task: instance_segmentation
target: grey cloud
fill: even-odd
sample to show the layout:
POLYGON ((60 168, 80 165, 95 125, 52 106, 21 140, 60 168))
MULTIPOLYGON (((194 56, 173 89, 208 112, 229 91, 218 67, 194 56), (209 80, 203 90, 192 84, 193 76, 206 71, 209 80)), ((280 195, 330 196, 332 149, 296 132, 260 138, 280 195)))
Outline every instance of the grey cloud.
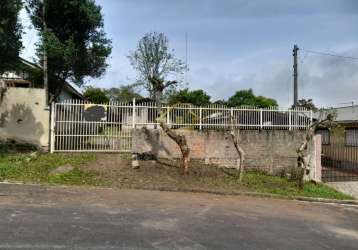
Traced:
POLYGON ((128 9, 132 9, 134 15, 145 14, 143 13, 152 14, 151 18, 171 18, 179 16, 186 18, 204 17, 217 18, 227 18, 236 17, 234 18, 251 17, 255 18, 258 17, 288 15, 308 15, 320 13, 355 13, 358 8, 357 0, 347 0, 343 1, 339 0, 318 0, 314 1, 310 0, 269 0, 225 0, 221 1, 215 0, 182 0, 178 1, 158 0, 153 1, 143 0, 122 0, 122 5, 128 9))
MULTIPOLYGON (((171 47, 175 49, 176 54, 180 59, 185 59, 185 33, 189 34, 189 87, 194 89, 203 88, 216 99, 227 98, 238 89, 253 88, 255 93, 275 98, 283 105, 288 106, 292 100, 292 47, 295 42, 302 48, 334 52, 352 56, 358 56, 357 40, 358 36, 358 0, 239 0, 96 0, 103 8, 106 31, 113 40, 113 51, 109 69, 103 78, 91 81, 99 86, 106 87, 129 83, 135 79, 135 75, 126 57, 129 51, 135 49, 136 43, 144 33, 153 31, 164 32, 169 38, 171 47)), ((312 98, 320 105, 329 105, 358 99, 358 82, 357 69, 358 63, 346 62, 339 59, 310 55, 301 52, 303 62, 300 66, 300 97, 312 98)), ((28 35, 23 44, 30 42, 28 35)), ((28 50, 27 55, 31 54, 28 50)))
MULTIPOLYGON (((344 59, 324 56, 317 56, 311 55, 304 62, 302 75, 300 79, 304 85, 306 94, 317 101, 321 105, 330 106, 334 106, 339 104, 354 101, 356 104, 358 100, 358 61, 344 59)), ((342 54, 358 55, 358 47, 347 51, 342 54)))
MULTIPOLYGON (((277 99, 280 105, 285 106, 290 106, 293 101, 293 89, 292 66, 291 60, 273 59, 261 63, 257 57, 243 59, 237 63, 217 65, 218 71, 214 67, 210 69, 206 68, 206 75, 210 76, 207 81, 212 83, 205 86, 209 93, 216 99, 229 98, 236 90, 252 88, 256 94, 262 95, 277 99), (226 67, 225 73, 219 70, 226 67)), ((318 106, 335 106, 341 103, 345 103, 354 101, 358 103, 358 61, 348 60, 317 55, 306 55, 303 53, 299 67, 299 98, 312 98, 318 106)), ((358 48, 344 51, 342 54, 354 56, 358 54, 358 48)), ((193 81, 200 80, 193 77, 193 81)), ((261 54, 266 55, 263 51, 261 54)))

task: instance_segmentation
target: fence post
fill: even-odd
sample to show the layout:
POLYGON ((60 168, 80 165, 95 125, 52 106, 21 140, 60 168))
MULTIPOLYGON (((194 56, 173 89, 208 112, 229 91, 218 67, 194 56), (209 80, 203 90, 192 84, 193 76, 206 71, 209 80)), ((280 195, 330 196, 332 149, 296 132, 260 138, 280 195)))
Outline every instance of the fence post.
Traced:
POLYGON ((166 116, 167 120, 167 124, 170 129, 170 110, 168 105, 166 109, 167 109, 167 113, 166 111, 167 115, 167 118, 166 116))
POLYGON ((263 110, 264 109, 260 108, 260 128, 262 131, 263 127, 263 110))
POLYGON ((288 110, 289 114, 289 130, 291 131, 292 130, 292 126, 291 115, 291 109, 288 110))
POLYGON ((50 153, 53 153, 55 149, 55 104, 56 103, 52 102, 50 112, 51 119, 50 120, 50 153))
MULTIPOLYGON (((230 110, 230 126, 233 126, 232 122, 234 119, 234 114, 233 107, 231 107, 230 110)), ((241 125, 237 124, 239 128, 239 126, 241 125)), ((236 122, 235 123, 236 125, 236 122)))
POLYGON ((136 118, 136 103, 135 98, 133 98, 132 109, 132 128, 135 128, 136 118))
POLYGON ((202 130, 202 108, 200 105, 199 114, 199 130, 202 130))

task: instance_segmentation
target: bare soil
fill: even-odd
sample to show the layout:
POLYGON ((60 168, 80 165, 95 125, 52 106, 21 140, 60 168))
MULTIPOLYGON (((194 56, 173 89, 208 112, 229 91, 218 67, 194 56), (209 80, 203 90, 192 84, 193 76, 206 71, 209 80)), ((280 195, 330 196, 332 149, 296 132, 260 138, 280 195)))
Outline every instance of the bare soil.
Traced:
MULTIPOLYGON (((227 179, 231 175, 235 175, 237 171, 235 170, 223 169, 213 165, 206 165, 201 161, 196 161, 192 160, 190 163, 190 172, 189 176, 183 175, 183 171, 179 166, 179 161, 168 161, 162 160, 156 161, 152 160, 146 161, 140 161, 140 169, 133 169, 131 166, 131 161, 129 156, 125 157, 118 154, 101 154, 101 157, 97 157, 97 160, 88 163, 82 168, 85 170, 96 172, 101 183, 105 183, 106 186, 122 188, 129 188, 152 189, 161 190, 159 189, 179 190, 183 188, 189 189, 193 188, 197 189, 199 187, 204 190, 208 189, 212 190, 223 191, 237 190, 237 185, 231 181, 227 179)), ((249 189, 240 185, 240 191, 249 191, 249 189)))

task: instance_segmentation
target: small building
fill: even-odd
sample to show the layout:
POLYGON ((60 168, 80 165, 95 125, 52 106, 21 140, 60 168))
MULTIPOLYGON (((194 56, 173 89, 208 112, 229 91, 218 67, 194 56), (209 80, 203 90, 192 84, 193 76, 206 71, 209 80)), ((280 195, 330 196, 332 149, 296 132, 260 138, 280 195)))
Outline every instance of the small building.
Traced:
MULTIPOLYGON (((21 59, 20 65, 13 71, 6 72, 0 76, 0 147, 8 147, 12 148, 25 147, 48 148, 49 144, 50 112, 49 105, 46 101, 46 92, 43 86, 42 68, 38 65, 23 59, 21 59)), ((71 84, 65 81, 56 80, 50 76, 49 79, 49 102, 60 101, 68 99, 83 99, 81 92, 71 84)))
POLYGON ((322 145, 328 145, 332 143, 337 144, 335 143, 343 144, 347 146, 351 146, 358 147, 358 105, 352 105, 350 106, 342 107, 338 107, 333 109, 336 114, 335 125, 332 129, 320 129, 316 132, 322 135, 322 145))
MULTIPOLYGON (((0 76, 0 88, 22 88, 43 89, 43 73, 42 67, 34 63, 28 61, 24 59, 20 58, 20 64, 16 70, 6 72, 0 76)), ((80 90, 72 84, 68 82, 64 81, 59 81, 53 77, 49 76, 49 101, 62 101, 68 99, 84 99, 84 98, 80 90)))
POLYGON ((326 128, 318 129, 317 133, 322 135, 322 179, 325 181, 358 181, 358 105, 334 108, 336 115, 336 119, 333 126, 329 129, 326 128))

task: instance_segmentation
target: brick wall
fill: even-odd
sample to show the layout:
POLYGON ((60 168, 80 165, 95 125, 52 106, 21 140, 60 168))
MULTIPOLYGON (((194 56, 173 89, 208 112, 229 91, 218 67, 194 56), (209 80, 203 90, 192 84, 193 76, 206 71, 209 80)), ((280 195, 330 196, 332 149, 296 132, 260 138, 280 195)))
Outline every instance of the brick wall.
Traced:
MULTIPOLYGON (((304 131, 294 131, 278 130, 274 131, 242 130, 240 133, 240 144, 246 154, 245 161, 245 167, 253 169, 258 169, 273 173, 283 168, 290 168, 296 165, 296 150, 302 141, 304 135, 304 131)), ((238 155, 232 141, 231 136, 223 131, 204 131, 182 130, 177 132, 185 135, 191 150, 190 157, 193 159, 205 159, 206 162, 225 166, 236 167, 238 160, 238 155)), ((180 152, 179 147, 164 133, 160 129, 133 129, 133 153, 147 153, 152 154, 159 158, 180 158, 180 152)), ((315 167, 316 159, 312 153, 311 165, 315 167)), ((308 149, 314 152, 315 148, 313 140, 308 149)))

